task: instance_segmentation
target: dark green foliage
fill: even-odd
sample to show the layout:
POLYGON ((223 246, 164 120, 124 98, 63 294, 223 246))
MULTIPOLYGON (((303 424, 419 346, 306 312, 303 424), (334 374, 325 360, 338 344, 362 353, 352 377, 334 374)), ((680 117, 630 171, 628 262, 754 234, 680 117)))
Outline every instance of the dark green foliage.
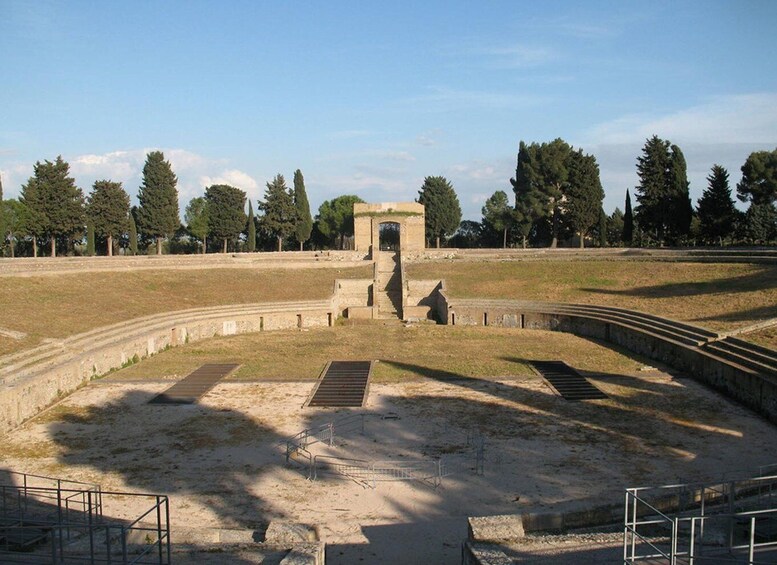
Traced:
POLYGON ((135 218, 137 208, 132 208, 129 217, 129 228, 128 232, 129 244, 129 251, 132 256, 138 255, 138 237, 135 218))
POLYGON ((265 230, 277 239, 277 250, 282 251, 283 239, 289 236, 294 232, 297 216, 292 196, 285 184, 284 176, 279 174, 271 181, 266 184, 265 200, 258 205, 259 209, 263 211, 262 224, 265 230))
POLYGON ((463 219, 454 235, 449 239, 449 246, 456 248, 476 248, 481 247, 484 238, 482 234, 483 230, 483 226, 477 222, 463 219))
POLYGON ((300 246, 300 252, 303 248, 304 242, 310 238, 312 230, 313 221, 304 183, 304 179, 301 172, 298 168, 294 174, 293 182, 294 186, 293 192, 294 198, 294 203, 297 214, 297 221, 295 227, 295 234, 300 246))
MULTIPOLYGON (((599 215, 599 230, 598 228, 599 243, 600 247, 606 247, 608 244, 608 229, 607 231, 608 219, 602 207, 599 215)), ((583 247, 582 238, 581 239, 581 247, 583 247)))
POLYGON ((129 228, 129 218, 130 202, 129 195, 124 191, 120 182, 112 182, 105 179, 94 183, 92 193, 88 196, 87 213, 95 234, 107 239, 107 255, 111 256, 113 252, 113 237, 123 235, 129 228))
POLYGON ((136 220, 138 229, 148 238, 157 238, 157 255, 162 253, 162 239, 173 235, 180 224, 177 185, 177 180, 169 162, 164 160, 164 154, 159 151, 154 151, 148 154, 143 170, 143 179, 138 195, 139 205, 136 220))
POLYGON ((246 225, 245 205, 246 193, 238 188, 228 185, 212 185, 206 189, 205 197, 207 204, 208 233, 212 236, 223 240, 223 252, 226 253, 228 240, 237 238, 246 225))
POLYGON ((336 244, 342 250, 345 246, 345 240, 353 235, 354 229, 354 224, 353 207, 355 203, 363 203, 362 199, 355 195, 342 195, 330 201, 323 202, 319 208, 317 219, 316 217, 318 229, 330 245, 336 244))
POLYGON ((744 202, 750 201, 757 204, 774 203, 777 199, 777 148, 773 151, 760 151, 751 153, 742 167, 742 178, 737 187, 737 194, 739 199, 744 202))
POLYGON ((562 139, 558 138, 550 142, 539 145, 535 143, 528 147, 528 154, 529 158, 525 166, 525 174, 528 178, 533 191, 537 194, 543 216, 550 218, 551 247, 555 248, 558 244, 564 210, 562 202, 566 191, 568 179, 568 157, 572 148, 562 139))
POLYGON ((256 222, 252 206, 252 203, 249 199, 249 210, 247 222, 247 252, 255 252, 256 248, 256 222))
POLYGON ((637 220, 642 231, 654 239, 659 244, 666 242, 675 244, 688 235, 693 211, 690 201, 685 159, 678 146, 654 136, 646 141, 642 156, 638 157, 637 170, 641 181, 636 190, 638 204, 635 211, 637 220))
POLYGON ((95 229, 91 219, 87 219, 87 237, 86 256, 95 256, 95 229))
POLYGON ((714 165, 708 178, 708 185, 698 202, 699 235, 706 243, 718 243, 722 245, 723 239, 732 235, 737 217, 737 211, 733 201, 729 184, 729 176, 726 169, 718 165, 714 165))
POLYGON ((185 210, 184 219, 188 233, 197 240, 201 242, 203 255, 206 251, 206 247, 208 232, 208 224, 207 201, 204 197, 194 197, 188 204, 185 210))
POLYGON ((632 243, 634 232, 634 221, 629 191, 628 188, 626 192, 625 210, 623 217, 623 223, 622 240, 625 245, 630 246, 632 243))
POLYGON ((533 144, 531 151, 525 143, 521 140, 517 159, 516 176, 510 180, 515 196, 515 206, 514 225, 522 239, 522 247, 526 248, 529 235, 535 222, 543 213, 543 197, 537 186, 531 182, 531 165, 532 155, 536 148, 536 144, 533 144))
POLYGON ((745 215, 745 236, 754 244, 767 244, 777 238, 777 210, 774 204, 762 202, 764 203, 752 203, 747 211, 745 215))
POLYGON ((11 258, 15 256, 15 250, 18 240, 28 234, 28 218, 29 214, 28 209, 24 203, 16 199, 11 199, 0 202, 5 223, 5 233, 1 235, 3 239, 7 239, 7 244, 11 258))
MULTIPOLYGON (((508 195, 503 191, 496 191, 492 196, 487 199, 482 209, 483 220, 482 225, 483 236, 489 240, 496 240, 503 248, 507 246, 507 238, 508 232, 511 227, 514 217, 514 209, 510 206, 508 195)), ((457 233, 461 232, 460 228, 457 233)))
POLYGON ((419 192, 418 202, 425 206, 426 235, 428 239, 436 241, 436 247, 440 248, 440 239, 452 236, 460 225, 462 213, 460 205, 454 188, 446 178, 441 176, 430 176, 425 178, 424 182, 419 192))
POLYGON ((52 257, 56 255, 56 238, 67 240, 74 238, 83 238, 85 218, 83 192, 76 186, 73 178, 69 176, 69 165, 59 155, 55 162, 45 161, 43 163, 37 162, 34 167, 34 174, 22 188, 20 200, 29 208, 28 229, 33 236, 50 239, 52 257))
MULTIPOLYGON (((599 221, 602 212, 602 201, 604 197, 604 191, 600 181, 598 165, 594 156, 584 154, 582 150, 570 151, 566 160, 567 173, 566 200, 564 204, 565 215, 573 229, 580 235, 580 248, 584 247, 585 238, 590 229, 599 221)), ((606 237, 606 228, 599 233, 606 237)))
POLYGON ((607 236, 608 244, 614 246, 619 245, 622 240, 624 229, 624 214, 617 206, 614 211, 607 219, 607 236))

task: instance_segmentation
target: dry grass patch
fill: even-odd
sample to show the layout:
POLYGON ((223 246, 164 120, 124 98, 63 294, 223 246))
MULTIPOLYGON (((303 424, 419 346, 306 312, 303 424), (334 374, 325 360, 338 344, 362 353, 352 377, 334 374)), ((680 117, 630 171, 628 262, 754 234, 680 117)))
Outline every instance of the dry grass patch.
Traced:
POLYGON ((777 316, 777 266, 769 265, 660 262, 600 261, 558 262, 550 261, 515 262, 440 262, 415 263, 408 267, 408 276, 421 279, 438 278, 445 279, 451 295, 466 298, 478 297, 585 303, 615 306, 647 312, 674 319, 688 321, 717 330, 732 329, 777 316))
POLYGON ((155 379, 183 377, 204 363, 237 362, 243 364, 227 380, 315 380, 329 360, 378 360, 373 373, 375 382, 393 382, 431 378, 444 381, 459 378, 535 377, 526 360, 563 359, 580 370, 618 374, 632 372, 642 365, 640 361, 598 344, 572 335, 532 330, 454 326, 395 326, 361 325, 357 326, 340 326, 309 331, 276 331, 217 338, 180 347, 160 353, 143 362, 114 373, 110 378, 118 380, 155 379))
POLYGON ((262 269, 255 270, 219 268, 196 270, 172 270, 121 272, 92 272, 33 277, 0 277, 0 310, 3 314, 2 326, 31 335, 29 339, 17 342, 0 337, 0 355, 30 347, 44 337, 62 338, 95 328, 156 313, 193 308, 233 304, 328 298, 332 294, 334 280, 338 278, 369 278, 373 275, 369 266, 354 268, 262 269))

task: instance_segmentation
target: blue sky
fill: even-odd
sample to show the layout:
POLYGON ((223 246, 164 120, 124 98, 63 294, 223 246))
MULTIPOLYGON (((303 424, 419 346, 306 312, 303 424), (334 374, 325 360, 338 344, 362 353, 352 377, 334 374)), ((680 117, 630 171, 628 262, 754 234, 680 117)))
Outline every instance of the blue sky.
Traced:
POLYGON ((265 183, 279 172, 290 182, 295 169, 302 169, 314 213, 323 200, 352 193, 372 202, 414 200, 426 175, 445 175, 456 188, 466 219, 480 220, 482 202, 496 190, 510 191, 519 140, 544 142, 560 137, 598 158, 608 212, 623 205, 625 190, 637 184, 635 162, 646 139, 654 134, 678 144, 687 158, 693 201, 700 196, 713 163, 728 167, 733 188, 741 175, 739 168, 751 151, 777 148, 777 1, 622 2, 221 2, 187 1, 64 2, 0 0, 0 169, 6 198, 17 196, 36 161, 63 156, 86 194, 96 179, 120 180, 134 201, 147 151, 161 148, 179 177, 180 209, 212 183, 225 182, 242 188, 255 203, 264 195, 265 183))

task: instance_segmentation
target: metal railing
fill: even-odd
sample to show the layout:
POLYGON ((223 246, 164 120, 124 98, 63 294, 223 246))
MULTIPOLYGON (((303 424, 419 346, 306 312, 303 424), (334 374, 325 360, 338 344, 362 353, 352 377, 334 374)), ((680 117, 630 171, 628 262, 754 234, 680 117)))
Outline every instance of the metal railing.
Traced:
POLYGON ((169 564, 171 560, 169 513, 169 502, 167 496, 160 495, 102 491, 98 485, 31 475, 10 473, 19 484, 0 485, 0 563, 64 563, 169 564), (131 521, 105 517, 104 509, 107 504, 119 509, 135 505, 139 499, 148 501, 149 507, 138 517, 131 521), (53 484, 57 486, 31 486, 38 484, 53 484))
POLYGON ((710 484, 682 484, 659 487, 631 488, 626 490, 624 516, 623 564, 646 562, 653 564, 736 563, 756 564, 777 562, 777 474, 710 484))

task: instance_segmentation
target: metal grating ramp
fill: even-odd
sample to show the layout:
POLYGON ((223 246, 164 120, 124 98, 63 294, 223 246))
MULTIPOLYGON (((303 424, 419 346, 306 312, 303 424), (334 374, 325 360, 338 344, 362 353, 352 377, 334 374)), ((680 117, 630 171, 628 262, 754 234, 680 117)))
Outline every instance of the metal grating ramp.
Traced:
POLYGON ((322 407, 361 407, 367 399, 367 389, 372 367, 372 361, 331 361, 325 369, 307 405, 322 407))
POLYGON ((191 404, 211 389, 220 380, 237 368, 240 364, 205 364, 171 387, 166 391, 149 400, 149 404, 191 404))
POLYGON ((606 394, 596 387, 571 367, 565 363, 560 361, 532 361, 532 364, 535 368, 543 377, 564 399, 572 401, 598 399, 604 399, 608 398, 606 394))

